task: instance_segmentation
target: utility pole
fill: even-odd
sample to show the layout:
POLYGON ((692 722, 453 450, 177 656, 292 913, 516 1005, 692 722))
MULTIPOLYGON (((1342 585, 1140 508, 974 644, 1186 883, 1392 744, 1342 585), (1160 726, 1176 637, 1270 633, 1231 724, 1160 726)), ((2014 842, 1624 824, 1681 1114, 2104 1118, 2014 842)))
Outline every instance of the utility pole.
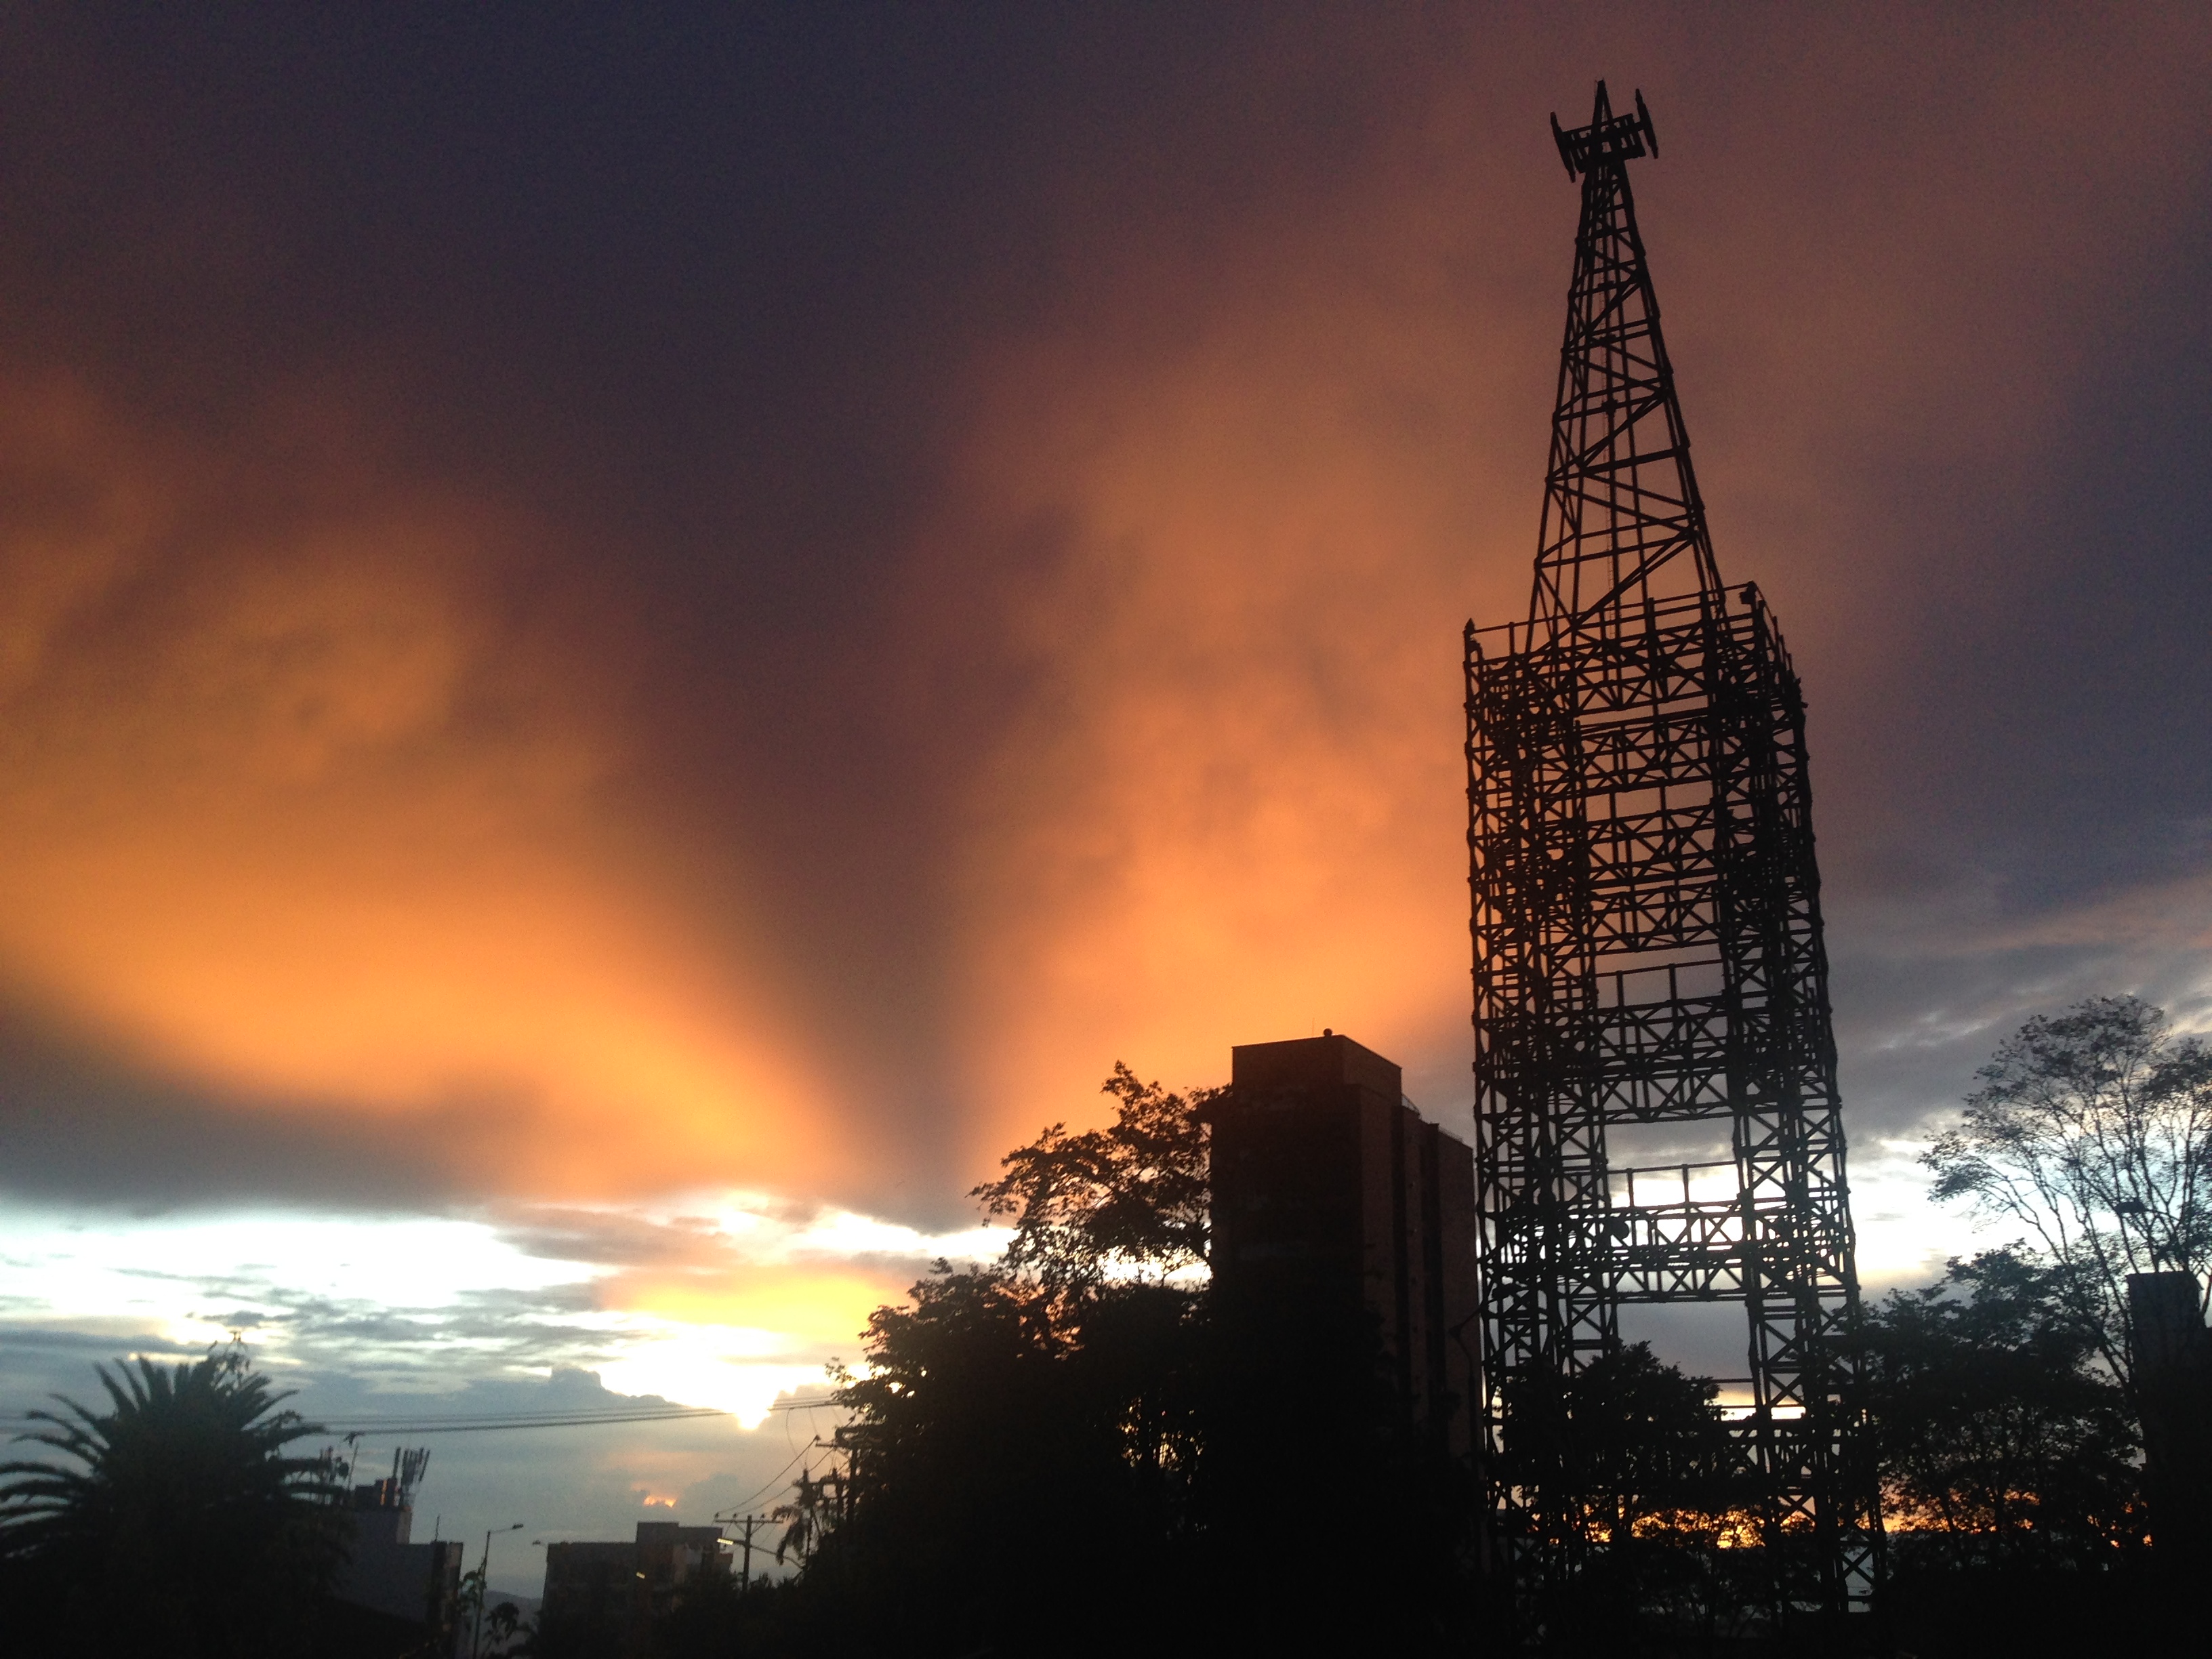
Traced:
POLYGON ((472 1659, 480 1659, 482 1631, 486 1603, 489 1596, 489 1550, 492 1537, 499 1533, 522 1529, 524 1523, 515 1522, 504 1528, 491 1528, 487 1531, 479 1570, 480 1581, 477 1592, 471 1651, 472 1659))
POLYGON ((715 1516, 717 1522, 744 1528, 744 1537, 739 1540, 742 1555, 741 1577, 741 1589, 749 1590, 750 1584, 750 1561, 755 1532, 759 1528, 773 1524, 772 1517, 750 1514, 739 1516, 733 1513, 715 1516))
POLYGON ((769 1524, 769 1517, 748 1514, 735 1522, 744 1528, 744 1538, 741 1545, 743 1563, 743 1587, 749 1590, 751 1583, 750 1566, 754 1532, 757 1527, 769 1524))

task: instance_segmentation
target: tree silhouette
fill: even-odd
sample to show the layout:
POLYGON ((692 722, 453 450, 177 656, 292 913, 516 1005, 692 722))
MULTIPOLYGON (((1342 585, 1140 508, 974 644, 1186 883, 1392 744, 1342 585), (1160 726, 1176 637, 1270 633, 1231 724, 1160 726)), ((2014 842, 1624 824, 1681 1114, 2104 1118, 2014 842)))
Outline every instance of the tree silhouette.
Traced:
POLYGON ((485 1605, 488 1581, 488 1563, 480 1561, 478 1565, 464 1571, 459 1580, 453 1605, 456 1629, 463 1631, 472 1631, 477 1628, 479 1615, 485 1605))
POLYGON ((1197 1396, 1206 1366, 1203 1284, 1208 1199, 1202 1092, 1172 1093, 1118 1066, 1103 1087, 1116 1105, 1110 1126, 1073 1135, 1056 1124, 1004 1159, 1004 1176, 975 1193, 988 1213, 1012 1218, 1012 1240, 997 1264, 957 1269, 940 1261, 902 1304, 877 1309, 865 1334, 866 1366, 832 1370, 850 1420, 837 1432, 836 1463, 805 1475, 775 1515, 787 1527, 779 1557, 800 1556, 805 1571, 787 1595, 746 1598, 734 1621, 794 1619, 833 1649, 958 1654, 991 1644, 1004 1650, 1118 1651, 1146 1630, 1178 1577, 1173 1541, 1188 1534, 1198 1445, 1197 1396), (1146 1560, 1142 1575, 1109 1570, 1127 1558, 1146 1560))
POLYGON ((343 1555, 344 1540, 331 1468, 324 1459, 287 1456, 285 1448, 322 1430, 287 1409, 237 1342, 168 1369, 143 1358, 96 1369, 110 1408, 100 1413, 58 1396, 59 1409, 30 1413, 46 1426, 19 1437, 57 1451, 65 1462, 14 1461, 0 1467, 0 1547, 15 1607, 44 1632, 42 1652, 136 1652, 211 1659, 305 1651, 312 1639, 316 1601, 343 1555))
POLYGON ((860 1626, 855 1650, 958 1654, 977 1650, 1124 1651, 1175 1582, 1188 1524, 1195 1376, 1204 1366, 1197 1292, 1156 1285, 1103 1285, 1065 1299, 993 1268, 939 1269, 902 1306, 880 1309, 871 1318, 866 1369, 845 1375, 838 1395, 851 1417, 836 1437, 842 1466, 832 1482, 811 1475, 777 1514, 790 1523, 789 1543, 807 1545, 803 1584, 860 1626), (1073 1622, 1042 1647, 1043 1632, 1073 1622), (1141 1559, 1141 1575, 1113 1566, 1141 1559))
POLYGON ((1206 1263, 1209 1222, 1208 1134, 1202 1112, 1218 1091, 1173 1093, 1139 1079, 1118 1061, 1102 1091, 1117 1100, 1115 1121, 1109 1127, 1072 1136, 1058 1123, 1001 1160, 1006 1175, 973 1190, 988 1216, 1014 1218, 1013 1235, 1001 1262, 1006 1272, 1055 1291, 1079 1291, 1115 1279, 1160 1281, 1206 1263))
POLYGON ((2196 1618, 2193 1595, 2167 1597, 2151 1569, 2133 1417, 2124 1393, 2103 1364, 2095 1321, 2085 1316, 2074 1281, 2063 1271, 2008 1251, 1951 1263, 1942 1283, 1917 1291, 1893 1292, 1865 1316, 1863 1385, 1880 1453, 1887 1535, 1887 1612, 1904 1645, 1920 1654, 2062 1655, 2179 1651, 2160 1635, 2196 1618))
POLYGON ((1463 1498, 1438 1475, 1430 1436, 1392 1435, 1392 1394, 1370 1319, 1352 1329, 1223 1330, 1209 1289, 1208 1091, 1170 1092, 1117 1065, 1103 1088, 1116 1107, 1111 1125, 1074 1135, 1055 1124, 1004 1158, 1002 1177, 975 1190, 988 1213, 1012 1220, 1009 1247, 991 1266, 937 1265, 902 1304, 876 1310, 863 1339, 866 1364, 832 1371, 847 1417, 832 1472, 810 1471, 777 1515, 788 1524, 787 1551, 805 1546, 803 1572, 772 1594, 702 1599, 684 1622, 682 1652, 1066 1655, 1254 1650, 1283 1642, 1376 1638, 1409 1654, 1446 1648, 1436 1591, 1452 1567, 1452 1527, 1436 1522, 1463 1498), (1301 1413, 1301 1378, 1321 1359, 1357 1373, 1345 1398, 1357 1413, 1370 1346, 1376 1410, 1347 1426, 1301 1413), (1351 1568, 1312 1569, 1337 1534, 1355 1553, 1351 1568), (1258 1456, 1224 1456, 1230 1440, 1258 1456))
POLYGON ((2094 1570, 2143 1538, 2135 1430, 2123 1389, 2101 1369, 2094 1328, 2078 1308, 2063 1273, 2001 1249, 1951 1263, 1942 1283, 1917 1291, 1895 1291, 1866 1317, 1867 1401, 1877 1423, 1887 1512, 1895 1530, 1954 1561, 1995 1561, 2094 1570))
POLYGON ((1540 1518, 1553 1532, 1585 1545, 1626 1544, 1656 1518, 1686 1510, 1725 1510, 1732 1496, 1730 1443, 1715 1403, 1718 1386, 1656 1359, 1645 1342, 1609 1352, 1571 1376, 1533 1371, 1508 1397, 1504 1453, 1509 1478, 1538 1496, 1540 1518))
POLYGON ((2126 1276, 2167 1269, 2189 1271, 2203 1282, 2212 1267, 2212 1055, 2197 1039, 2173 1037, 2162 1010, 2126 996, 2087 1000, 2057 1017, 2031 1019, 1978 1073, 1982 1086, 1968 1098, 1960 1127, 1939 1138, 1922 1161, 1935 1173, 1934 1196, 1965 1201, 1983 1216, 2023 1229, 2018 1246, 2061 1276, 2056 1288, 2088 1316, 2099 1354, 2122 1384, 2133 1387, 2133 1341, 2127 1315, 2126 1276))
POLYGON ((786 1527, 775 1547, 774 1558, 780 1565, 788 1558, 803 1565, 818 1544, 834 1527, 842 1510, 842 1481, 834 1468, 817 1477, 811 1470, 803 1471, 793 1488, 793 1496, 770 1510, 769 1519, 786 1527))
POLYGON ((1645 1342, 1615 1347, 1574 1373, 1526 1372, 1507 1396, 1503 1474, 1528 1495, 1532 1522, 1577 1567, 1549 1591, 1540 1620, 1556 1650, 1611 1652, 1625 1643, 1712 1642, 1742 1637, 1765 1600, 1754 1546, 1763 1542, 1751 1504, 1753 1498, 1717 1405, 1717 1384, 1657 1359, 1645 1342))
POLYGON ((484 1654, 489 1655, 506 1655, 516 1650, 523 1629, 521 1613, 513 1601, 502 1601, 493 1606, 486 1617, 484 1654))

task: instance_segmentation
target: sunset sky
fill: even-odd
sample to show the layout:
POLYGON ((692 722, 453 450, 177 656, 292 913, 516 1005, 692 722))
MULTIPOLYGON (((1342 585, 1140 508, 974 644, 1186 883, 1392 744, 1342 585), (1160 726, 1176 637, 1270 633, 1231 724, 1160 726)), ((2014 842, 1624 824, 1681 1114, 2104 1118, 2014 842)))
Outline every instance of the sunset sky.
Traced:
MULTIPOLYGON (((122 1352, 188 1353, 234 1325, 325 1414, 659 1396, 761 1417, 939 1254, 989 1251, 965 1192, 1043 1123, 1097 1121, 1114 1060, 1175 1085, 1223 1081, 1230 1045, 1337 1029, 1401 1061, 1423 1110, 1464 1133, 1471 1096, 1459 629, 1524 611, 1577 203, 1545 119, 1583 120, 1595 77, 1644 92, 1662 149, 1632 175, 1723 576, 1769 595, 1803 675, 1864 1277, 1918 1280, 1973 1235, 1925 1203, 1912 1154, 2010 1028, 2085 994, 2130 990, 2212 1023, 2211 518, 2212 22, 2203 8, 1007 5, 10 9, 0 13, 0 1414, 122 1352)), ((533 1536, 624 1536, 635 1517, 740 1503, 805 1444, 805 1413, 764 1419, 440 1440, 423 1499, 449 1534, 521 1518, 533 1536)))

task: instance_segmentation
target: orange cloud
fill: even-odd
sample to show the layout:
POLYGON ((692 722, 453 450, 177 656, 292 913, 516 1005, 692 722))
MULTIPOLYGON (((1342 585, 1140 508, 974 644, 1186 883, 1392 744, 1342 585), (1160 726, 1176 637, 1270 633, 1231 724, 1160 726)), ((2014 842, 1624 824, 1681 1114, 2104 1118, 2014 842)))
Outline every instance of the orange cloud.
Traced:
POLYGON ((1086 1098, 1116 1056, 1181 1083, 1218 1077, 1230 1044, 1342 1027, 1396 1052, 1450 1024, 1465 978, 1457 623, 1471 607, 1514 603, 1525 580, 1518 519, 1497 510, 1525 493, 1495 455, 1440 465, 1466 402, 1462 386, 1435 382, 1433 362, 1492 355, 1458 318, 1346 307, 1292 283, 1241 291, 1242 306, 1189 354, 1113 366, 1086 359, 1086 342, 1053 342, 1006 366, 1002 409, 979 441, 977 489, 1000 524, 1044 526, 1054 549, 1048 572, 1003 597, 1004 649, 1036 663, 1040 689, 981 775, 962 872, 969 1057, 990 1112, 971 1127, 978 1158, 1086 1098))
MULTIPOLYGON (((1131 118, 1128 141, 1041 145, 1059 210, 992 227, 1053 248, 1049 298, 948 323, 968 356, 941 403, 900 380, 809 387, 854 423, 928 426, 895 513, 930 510, 890 592, 812 503, 712 501, 720 474, 665 518, 776 544, 736 575, 693 550, 636 550, 638 566, 548 555, 549 527, 482 490, 392 481, 341 431, 160 442, 67 385, 0 386, 0 972, 20 994, 144 1061, 228 1092, 240 1109, 338 1115, 427 1142, 489 1192, 584 1200, 724 1184, 937 1206, 1043 1121, 1098 1110, 1095 1085, 1115 1057, 1176 1084, 1218 1078, 1229 1044, 1338 1026, 1455 1088, 1468 1049, 1458 624, 1523 605, 1575 200, 1541 127, 1548 102, 1571 116, 1593 69, 1627 70, 1650 93, 1667 148, 1637 184, 1726 574, 1771 590, 1809 681, 1829 857, 1895 797, 1893 756, 1840 759, 1850 731, 1911 737, 1886 676, 1947 625, 1946 604, 2008 577, 1963 557, 1926 574, 1899 475, 1933 495, 1970 471, 1984 503, 2032 477, 2095 343, 2085 321, 2138 284, 2198 173, 2203 31, 2179 14, 1972 30, 1905 19, 1880 32, 1737 19, 1723 46, 1636 15, 1541 24, 1474 14, 1342 33, 1289 18, 1230 64, 1237 94, 1131 118), (777 603, 766 568, 870 595, 752 636, 774 671, 724 678, 696 640, 663 667, 629 609, 777 603), (732 691, 781 677, 805 691, 756 711, 732 691), (833 781, 798 805, 773 794, 801 768, 833 781)), ((762 477, 820 435, 763 393, 762 477)))
POLYGON ((274 1109, 372 1116, 444 1146, 483 1188, 547 1195, 820 1179, 838 1164, 831 1124, 786 1034, 773 991, 650 882, 651 842, 620 811, 623 738, 609 678, 548 632, 501 620, 495 586, 518 556, 519 526, 465 503, 395 490, 366 500, 325 499, 261 507, 284 483, 198 453, 160 453, 66 387, 11 387, 3 406, 20 506, 0 537, 0 708, 9 788, 0 795, 0 963, 20 991, 143 1059, 274 1109))
POLYGON ((601 1282, 599 1292, 603 1307, 653 1315, 685 1324, 772 1331, 794 1348, 854 1352, 871 1312, 882 1304, 902 1300, 915 1276, 779 1265, 699 1272, 677 1276, 644 1273, 619 1274, 601 1282))
MULTIPOLYGON (((1344 179, 1272 179, 1212 221, 1069 228, 1079 272, 1054 323, 978 362, 978 417, 914 590, 941 663, 995 662, 1024 693, 971 775, 956 870, 961 1060, 979 1109, 962 1130, 974 1166, 1049 1119, 1097 1112, 1095 1084, 1116 1056, 1176 1083, 1219 1079, 1231 1043, 1345 1028, 1464 1097, 1467 943, 1459 623, 1523 611, 1576 204, 1528 97, 1530 62, 1474 30, 1427 76, 1406 72, 1405 125, 1365 143, 1344 179)), ((1796 27, 1748 33, 1749 78, 1674 38, 1638 43, 1668 149, 1638 182, 1705 472, 1725 574, 1776 593, 1820 710, 1872 698, 1941 610, 1899 626, 1897 595, 1927 592, 1912 573, 1875 564, 1913 555, 1891 481, 1863 468, 1907 454, 1932 467, 2027 468, 2075 388, 2075 352, 2008 349, 2124 290, 2161 247, 2154 204, 2204 157, 2166 144, 2143 168, 2100 131, 2130 86, 2172 127, 2195 94, 2178 69, 2129 82, 2119 67, 2172 47, 2171 28, 2149 23, 2092 75, 2038 27, 1986 40, 1826 40, 1821 61, 1845 94, 1815 98, 1780 65, 1808 50, 1796 27), (1846 183, 1808 177, 1811 154, 1855 157, 1846 183)), ((1859 798, 1887 799, 1876 775, 1833 769, 1859 798)), ((1580 64, 1556 85, 1565 113, 1589 87, 1580 64)))

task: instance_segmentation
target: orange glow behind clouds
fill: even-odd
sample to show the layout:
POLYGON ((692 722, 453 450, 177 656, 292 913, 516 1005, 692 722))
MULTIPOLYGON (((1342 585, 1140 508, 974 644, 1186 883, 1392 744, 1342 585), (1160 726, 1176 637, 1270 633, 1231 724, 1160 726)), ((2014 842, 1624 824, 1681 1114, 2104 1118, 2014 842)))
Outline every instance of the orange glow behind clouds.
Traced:
MULTIPOLYGON (((930 582, 951 584, 975 544, 1025 550, 975 605, 992 647, 1034 670, 1038 687, 977 780, 961 879, 966 1060, 983 1109, 966 1128, 975 1163, 1081 1103, 1115 1057, 1175 1082, 1220 1080, 1231 1044, 1343 1029, 1432 1078, 1466 1076, 1468 951, 1459 626, 1524 613, 1576 204, 1525 99, 1490 66, 1444 72, 1354 190, 1154 246, 1096 246, 1099 274, 1053 333, 999 353, 930 582)), ((1970 50, 1938 29, 1920 45, 1829 42, 1833 91, 1813 98, 1796 68, 1727 82, 1673 43, 1641 42, 1638 73, 1682 137, 1637 184, 1725 574, 1774 598, 1823 721, 1920 642, 1894 613, 1928 580, 1894 565, 1917 546, 1885 467, 1893 457, 1991 473, 2029 465, 2081 366, 2071 351, 1990 349, 2115 300, 2164 249, 2157 207, 2201 157, 2114 143, 2106 112, 2125 104, 2139 132, 2178 131, 2203 33, 2174 58, 2148 24, 2129 71, 2052 52, 2036 33, 1970 50), (1850 167, 1848 185, 1808 178, 1798 138, 1818 133, 1822 167, 1850 167)), ((1867 771, 1832 823, 1878 815, 1867 771)), ((1465 1107, 1464 1082, 1425 1098, 1432 1112, 1465 1107)), ((1802 48, 1776 38, 1746 42, 1796 64, 1802 48)))
MULTIPOLYGON (((866 644, 903 683, 892 719, 951 725, 927 688, 998 667, 1023 690, 987 738, 954 732, 942 759, 957 795, 931 940, 863 941, 949 1005, 953 1077, 914 1092, 957 1102, 908 1142, 956 1145, 965 1184, 1042 1122, 1099 1112, 1095 1085, 1116 1057, 1174 1085, 1219 1079, 1230 1045, 1335 1027, 1437 1075, 1464 1061, 1467 984, 1459 624, 1523 605, 1575 199, 1543 137, 1542 110, 1584 94, 1586 67, 1499 66, 1444 61, 1367 176, 1253 198, 1202 227, 1078 226, 1058 321, 975 345, 936 518, 908 554, 896 629, 866 644)), ((815 1196, 902 1175, 851 1129, 859 1103, 828 1097, 823 1055, 872 1035, 867 1010, 803 1008, 767 945, 713 922, 623 793, 642 738, 626 708, 621 606, 534 590, 533 529, 491 504, 381 488, 341 457, 237 459, 163 449, 69 390, 13 384, 0 400, 9 492, 0 592, 0 967, 21 994, 137 1058, 234 1094, 243 1109, 351 1115, 433 1139, 486 1188, 532 1198, 614 1198, 726 1183, 815 1196)), ((1667 156, 1638 182, 1724 574, 1769 589, 1813 687, 1816 722, 1910 639, 1884 467, 1901 453, 1988 474, 2032 465, 2045 412, 2065 404, 2081 348, 2039 340, 2125 291, 2166 233, 2146 204, 2194 161, 2177 146, 2087 137, 2123 107, 2163 131, 2201 95, 2192 64, 2148 26, 2094 64, 2033 40, 1831 42, 1817 110, 1790 32, 1745 32, 1756 76, 1645 42, 1667 156)), ((621 1294, 741 1323, 765 1288, 636 1279, 621 1294)), ((862 1278, 811 1285, 843 1320, 878 1291, 862 1278)))
POLYGON ((850 1350, 854 1338, 875 1308, 902 1297, 913 1275, 777 1267, 730 1269, 674 1277, 648 1273, 618 1275, 602 1282, 599 1293, 605 1306, 661 1316, 684 1323, 770 1331, 795 1346, 850 1350))
POLYGON ((779 1183, 819 1180, 837 1165, 824 1115, 775 1030, 773 1000, 658 895, 618 869, 620 815, 609 808, 619 733, 592 702, 592 683, 530 637, 488 621, 483 577, 513 530, 447 501, 325 505, 288 524, 207 530, 208 495, 65 390, 15 391, 9 445, 47 516, 12 526, 0 644, 10 787, 0 796, 0 959, 23 993, 140 1057, 274 1109, 364 1114, 434 1133, 491 1189, 548 1196, 662 1188, 713 1176, 779 1183))
POLYGON ((1060 556, 1048 576, 1013 593, 1003 613, 1012 650, 1048 665, 1048 684, 982 778, 965 878, 970 1008, 980 1091, 998 1108, 972 1127, 978 1160, 1089 1092, 1116 1056, 1177 1082, 1218 1079, 1231 1044, 1345 1028, 1394 1055, 1453 1025, 1466 980, 1457 635, 1472 598, 1495 608, 1518 599, 1522 514, 1482 524, 1486 495, 1517 501, 1495 457, 1468 456, 1456 470, 1431 464, 1472 422, 1468 368, 1496 351, 1450 315, 1363 312, 1338 296, 1262 288, 1190 355, 1108 368, 1068 342, 1005 365, 1002 410, 975 463, 990 512, 1053 526, 1060 556), (1050 388, 1085 386, 1080 404, 1055 406, 1050 388))

